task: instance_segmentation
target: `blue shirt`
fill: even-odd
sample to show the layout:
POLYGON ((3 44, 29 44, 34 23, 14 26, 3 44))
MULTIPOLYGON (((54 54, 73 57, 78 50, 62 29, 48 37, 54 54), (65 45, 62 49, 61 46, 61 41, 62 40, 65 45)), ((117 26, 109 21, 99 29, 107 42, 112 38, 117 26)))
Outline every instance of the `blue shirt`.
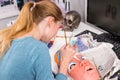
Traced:
MULTIPOLYGON (((13 40, 11 46, 7 52, 5 54, 0 60, 0 80, 54 80, 53 73, 52 75, 51 62, 48 48, 46 44, 47 43, 41 42, 43 41, 38 41, 31 37, 24 37, 26 38, 17 39, 13 40)), ((66 76, 60 73, 59 72, 56 76, 56 80, 66 80, 66 76)))

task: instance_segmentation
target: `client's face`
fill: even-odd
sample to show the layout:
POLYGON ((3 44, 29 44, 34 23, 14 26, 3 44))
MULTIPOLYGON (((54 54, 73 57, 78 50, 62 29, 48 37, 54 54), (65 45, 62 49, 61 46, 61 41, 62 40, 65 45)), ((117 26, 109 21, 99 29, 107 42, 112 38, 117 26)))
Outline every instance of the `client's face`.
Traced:
POLYGON ((70 65, 69 66, 69 73, 74 79, 75 80, 99 80, 99 76, 98 72, 94 66, 88 61, 90 60, 84 59, 86 58, 80 55, 77 55, 75 56, 74 57, 71 61, 70 65))

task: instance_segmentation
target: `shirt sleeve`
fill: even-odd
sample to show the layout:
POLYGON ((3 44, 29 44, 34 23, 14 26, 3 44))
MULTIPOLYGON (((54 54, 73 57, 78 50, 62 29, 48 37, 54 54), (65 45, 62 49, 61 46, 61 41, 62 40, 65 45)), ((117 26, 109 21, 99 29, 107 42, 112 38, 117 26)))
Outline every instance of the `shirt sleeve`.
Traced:
POLYGON ((35 58, 33 59, 35 59, 34 62, 33 69, 35 77, 35 80, 66 80, 67 78, 64 74, 60 73, 57 74, 55 78, 54 78, 51 67, 51 61, 48 48, 46 47, 42 47, 40 48, 37 50, 36 50, 34 54, 37 54, 35 58))
POLYGON ((67 78, 64 74, 60 73, 59 72, 56 76, 56 80, 67 80, 67 78))

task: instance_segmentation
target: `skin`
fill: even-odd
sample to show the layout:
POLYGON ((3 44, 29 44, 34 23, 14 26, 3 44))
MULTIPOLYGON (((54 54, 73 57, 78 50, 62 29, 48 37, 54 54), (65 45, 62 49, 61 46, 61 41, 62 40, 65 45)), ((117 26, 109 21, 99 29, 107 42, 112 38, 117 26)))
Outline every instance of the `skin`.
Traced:
MULTIPOLYGON (((35 27, 30 32, 18 38, 22 38, 27 36, 31 36, 37 40, 40 40, 45 42, 49 42, 56 34, 59 29, 59 28, 61 25, 61 21, 57 21, 57 22, 54 21, 54 17, 49 16, 47 17, 37 25, 36 26, 35 22, 33 26, 35 27)), ((67 72, 67 70, 68 66, 71 59, 75 52, 75 50, 70 44, 66 44, 68 45, 64 45, 61 49, 60 48, 61 54, 60 66, 59 73, 61 73, 65 75, 69 74, 67 72)))

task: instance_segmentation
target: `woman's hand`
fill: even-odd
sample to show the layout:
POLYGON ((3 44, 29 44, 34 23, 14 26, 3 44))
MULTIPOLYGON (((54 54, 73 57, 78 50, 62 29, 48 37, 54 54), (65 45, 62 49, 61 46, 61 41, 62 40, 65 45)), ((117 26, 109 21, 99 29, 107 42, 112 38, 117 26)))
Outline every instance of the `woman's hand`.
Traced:
POLYGON ((60 68, 59 72, 65 74, 66 76, 67 72, 69 63, 73 56, 75 52, 75 51, 74 47, 69 44, 65 45, 60 49, 61 54, 59 55, 61 55, 60 64, 60 68))

